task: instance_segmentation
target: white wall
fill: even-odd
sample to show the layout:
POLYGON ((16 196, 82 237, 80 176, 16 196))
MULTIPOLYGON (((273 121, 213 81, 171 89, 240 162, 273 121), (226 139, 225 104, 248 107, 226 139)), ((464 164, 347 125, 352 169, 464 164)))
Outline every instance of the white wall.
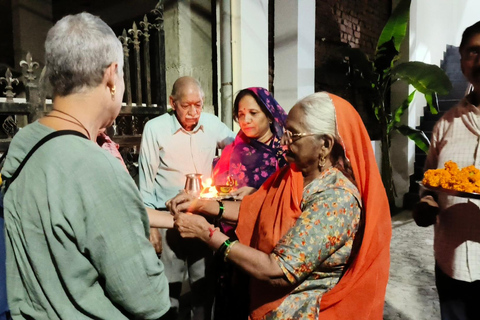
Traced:
MULTIPOLYGON (((422 0, 413 0, 411 6, 410 29, 410 61, 421 61, 439 66, 447 45, 459 46, 462 34, 465 28, 480 20, 480 1, 476 0, 432 0, 428 1, 422 0)), ((409 125, 414 126, 419 125, 419 118, 423 113, 423 108, 425 100, 417 98, 415 111, 410 113, 409 121, 409 125)))
POLYGON ((287 112, 291 109, 297 100, 305 96, 314 92, 315 45, 315 0, 309 0, 295 1, 287 0, 275 0, 275 46, 274 50, 275 68, 274 86, 276 99, 287 112))
MULTIPOLYGON (((275 38, 274 57, 275 61, 274 80, 274 96, 287 113, 297 100, 314 92, 315 42, 315 0, 292 1, 288 0, 275 0, 275 38)), ((232 49, 233 71, 233 92, 235 93, 244 88, 254 86, 268 87, 268 0, 232 0, 232 49)))
POLYGON ((232 0, 232 36, 233 90, 234 94, 240 90, 248 87, 257 86, 263 87, 268 89, 268 0, 232 0))
MULTIPOLYGON (((452 45, 459 46, 462 34, 465 28, 480 20, 480 1, 476 0, 412 0, 410 16, 409 33, 409 60, 434 64, 439 66, 447 45, 452 45)), ((394 146, 399 150, 405 150, 404 156, 408 166, 394 164, 396 183, 398 194, 397 205, 401 205, 401 201, 403 197, 404 193, 408 191, 408 177, 414 172, 414 160, 415 146, 413 142, 409 140, 403 140, 397 137, 398 145, 394 146)), ((423 114, 423 107, 427 104, 420 94, 417 95, 406 120, 409 126, 414 127, 419 125, 420 118, 423 114)))

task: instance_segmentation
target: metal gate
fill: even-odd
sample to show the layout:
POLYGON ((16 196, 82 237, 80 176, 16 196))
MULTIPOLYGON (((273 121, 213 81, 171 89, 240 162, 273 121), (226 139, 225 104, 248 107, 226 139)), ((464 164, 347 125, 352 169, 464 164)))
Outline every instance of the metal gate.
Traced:
MULTIPOLYGON (((166 112, 167 105, 165 63, 164 13, 163 0, 160 0, 154 9, 144 16, 143 20, 133 22, 131 28, 125 29, 118 37, 122 43, 124 52, 124 66, 125 88, 124 100, 120 113, 110 131, 110 135, 114 141, 120 145, 120 151, 129 170, 131 175, 135 177, 138 173, 137 164, 139 148, 144 125, 150 119, 166 112)), ((5 153, 12 138, 19 129, 41 117, 52 110, 52 102, 43 84, 43 78, 44 70, 39 70, 39 66, 29 52, 24 59, 20 62, 21 74, 15 77, 8 67, 5 74, 0 77, 0 88, 5 97, 0 97, 0 119, 1 123, 0 134, 0 153, 5 153), (18 94, 22 94, 25 98, 15 98, 18 94)))

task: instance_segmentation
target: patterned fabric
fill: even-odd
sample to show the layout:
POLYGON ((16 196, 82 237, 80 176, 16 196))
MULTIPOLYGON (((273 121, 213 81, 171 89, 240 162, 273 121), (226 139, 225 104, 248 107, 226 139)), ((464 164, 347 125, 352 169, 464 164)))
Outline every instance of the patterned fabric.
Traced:
POLYGON ((369 136, 359 114, 349 102, 332 94, 328 94, 335 108, 338 132, 347 157, 353 170, 357 187, 362 199, 362 209, 363 235, 360 248, 355 252, 356 256, 337 285, 321 297, 319 320, 342 320, 347 319, 364 320, 383 319, 385 295, 388 280, 390 260, 391 219, 387 197, 376 162, 369 136))
MULTIPOLYGON (((338 132, 347 157, 353 170, 357 187, 362 200, 362 215, 360 229, 356 237, 361 240, 361 246, 354 251, 355 257, 344 273, 340 281, 330 290, 326 292, 320 288, 322 294, 317 297, 321 313, 314 314, 312 318, 321 320, 326 319, 331 320, 358 319, 362 320, 383 319, 385 293, 388 280, 390 255, 391 222, 388 202, 378 169, 369 136, 359 115, 350 103, 335 95, 328 94, 335 108, 338 132)), ((305 228, 316 228, 316 220, 300 218, 300 200, 302 196, 303 180, 301 174, 296 175, 294 170, 286 171, 291 167, 286 167, 271 176, 258 191, 244 198, 241 205, 236 233, 241 242, 268 253, 299 219, 305 224, 305 228)), ((278 310, 290 293, 281 287, 272 288, 268 283, 251 278, 251 308, 250 319, 262 319, 270 312, 278 310)), ((290 246, 288 250, 295 250, 290 246)), ((300 296, 300 292, 294 291, 300 296)))
POLYGON ((237 187, 249 186, 258 189, 272 173, 286 165, 286 161, 282 148, 280 144, 280 140, 283 134, 287 115, 284 110, 266 89, 258 87, 247 88, 260 99, 271 115, 274 119, 271 128, 274 138, 270 141, 268 145, 260 142, 255 139, 249 139, 241 130, 237 135, 234 142, 225 148, 222 153, 220 159, 215 166, 213 174, 214 185, 226 185, 228 176, 233 177, 237 182, 237 187))
POLYGON ((119 145, 112 140, 109 136, 104 133, 100 133, 97 137, 97 144, 103 149, 107 151, 112 155, 119 160, 126 171, 128 172, 128 170, 122 157, 118 149, 119 149, 119 145))
MULTIPOLYGON (((451 196, 444 193, 438 193, 438 202, 441 210, 434 228, 434 244, 435 258, 440 269, 451 278, 462 281, 471 282, 480 280, 480 200, 451 196)), ((437 123, 432 133, 431 144, 426 162, 425 169, 443 168, 445 162, 451 160, 457 163, 459 167, 473 165, 480 168, 480 110, 469 102, 467 96, 444 115, 437 123)))
POLYGON ((350 255, 354 236, 360 222, 360 196, 357 189, 338 169, 330 168, 319 177, 306 186, 303 193, 302 212, 296 223, 279 242, 275 248, 273 254, 289 281, 293 284, 298 284, 278 308, 265 315, 264 319, 315 319, 319 312, 319 298, 336 284, 350 255))

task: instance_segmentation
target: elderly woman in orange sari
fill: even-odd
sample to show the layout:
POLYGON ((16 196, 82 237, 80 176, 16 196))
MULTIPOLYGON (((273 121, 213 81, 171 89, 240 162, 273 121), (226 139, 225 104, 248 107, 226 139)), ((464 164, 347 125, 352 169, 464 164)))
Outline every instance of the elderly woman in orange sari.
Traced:
POLYGON ((220 255, 250 275, 250 319, 382 319, 384 299, 389 269, 389 247, 391 232, 389 208, 367 132, 358 114, 348 102, 336 96, 321 91, 299 101, 288 115, 283 143, 288 149, 286 155, 290 165, 280 170, 267 180, 257 192, 244 198, 241 203, 229 202, 219 208, 217 202, 194 199, 186 195, 179 195, 168 204, 175 213, 175 226, 183 237, 201 239, 220 255), (210 224, 204 216, 238 223, 236 231, 240 242, 231 240, 210 224))

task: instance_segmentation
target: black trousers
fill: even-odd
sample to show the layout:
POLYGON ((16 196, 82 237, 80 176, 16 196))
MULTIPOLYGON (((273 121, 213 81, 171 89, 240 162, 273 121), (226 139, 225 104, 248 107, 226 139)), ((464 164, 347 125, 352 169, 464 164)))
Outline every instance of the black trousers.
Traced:
POLYGON ((447 275, 437 265, 435 266, 436 284, 439 296, 442 320, 476 320, 480 319, 480 281, 468 282, 453 279, 447 275))

